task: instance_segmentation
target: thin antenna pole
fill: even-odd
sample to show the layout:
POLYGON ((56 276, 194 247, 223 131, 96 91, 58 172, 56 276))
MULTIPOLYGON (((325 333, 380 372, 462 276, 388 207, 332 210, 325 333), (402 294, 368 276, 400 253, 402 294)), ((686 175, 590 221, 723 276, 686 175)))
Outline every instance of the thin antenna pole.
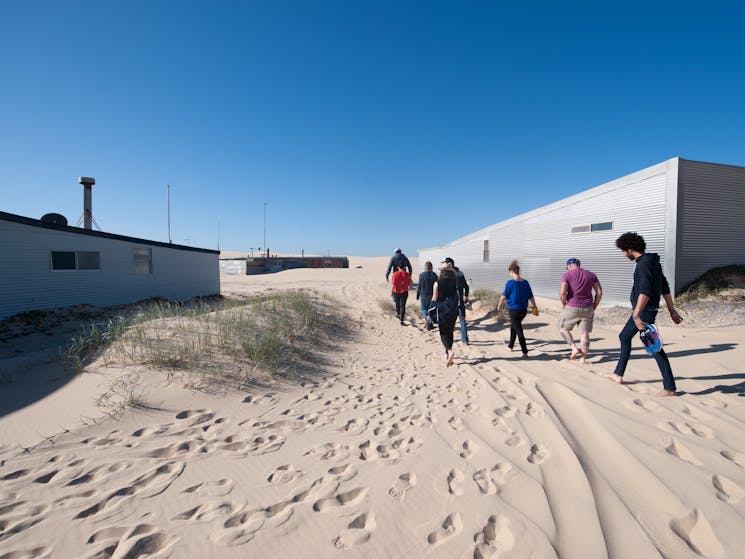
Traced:
POLYGON ((167 186, 167 214, 168 236, 168 243, 172 243, 171 237, 170 218, 170 190, 171 188, 169 183, 167 186))
POLYGON ((218 219, 218 228, 217 245, 217 249, 219 252, 220 248, 220 222, 218 219))
POLYGON ((264 219, 263 244, 265 251, 266 249, 266 209, 267 203, 265 200, 264 205, 264 219))

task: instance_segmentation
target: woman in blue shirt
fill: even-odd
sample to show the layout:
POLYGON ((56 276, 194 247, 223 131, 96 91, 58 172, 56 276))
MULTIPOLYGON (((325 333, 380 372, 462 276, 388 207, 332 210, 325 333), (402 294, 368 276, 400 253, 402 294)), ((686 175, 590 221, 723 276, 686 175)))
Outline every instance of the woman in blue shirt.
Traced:
POLYGON ((513 260, 509 265, 508 270, 512 279, 508 280, 505 286, 503 293, 497 306, 498 314, 506 302, 508 308, 510 320, 510 339, 508 345, 511 351, 514 347, 515 339, 519 340, 520 346, 524 357, 528 356, 528 351, 522 327, 522 321, 527 314, 527 310, 529 302, 532 309, 533 314, 537 315, 537 308, 529 282, 521 277, 519 274, 520 269, 517 260, 513 260))

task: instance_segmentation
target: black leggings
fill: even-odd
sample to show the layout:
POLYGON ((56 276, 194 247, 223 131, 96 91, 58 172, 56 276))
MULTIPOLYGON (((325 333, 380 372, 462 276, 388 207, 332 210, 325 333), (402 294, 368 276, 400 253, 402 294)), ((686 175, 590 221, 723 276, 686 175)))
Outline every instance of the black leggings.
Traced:
POLYGON ((405 315, 405 308, 408 297, 408 292, 404 292, 402 293, 394 293, 394 298, 396 309, 396 314, 400 321, 403 322, 405 315))
POLYGON ((527 309, 509 309, 510 325, 510 338, 508 346, 511 350, 514 346, 516 336, 517 337, 522 351, 524 354, 528 352, 522 325, 522 320, 527 316, 527 309))
POLYGON ((454 330, 455 324, 458 318, 457 312, 450 320, 446 321, 442 321, 438 323, 438 326, 441 340, 445 348, 446 352, 452 349, 453 344, 454 340, 454 330))

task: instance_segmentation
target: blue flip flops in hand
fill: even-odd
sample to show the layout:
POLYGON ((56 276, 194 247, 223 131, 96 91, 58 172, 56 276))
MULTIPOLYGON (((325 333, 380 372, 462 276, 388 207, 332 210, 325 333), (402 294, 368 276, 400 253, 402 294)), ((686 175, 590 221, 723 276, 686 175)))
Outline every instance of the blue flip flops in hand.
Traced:
POLYGON ((660 351, 662 347, 662 340, 659 332, 653 324, 646 324, 645 330, 640 333, 641 340, 645 347, 645 351, 651 356, 652 356, 660 351))

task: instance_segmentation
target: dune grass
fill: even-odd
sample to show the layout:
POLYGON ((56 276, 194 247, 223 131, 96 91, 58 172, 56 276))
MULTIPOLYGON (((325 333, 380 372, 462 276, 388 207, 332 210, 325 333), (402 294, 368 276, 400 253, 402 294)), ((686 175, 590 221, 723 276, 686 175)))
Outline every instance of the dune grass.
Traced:
POLYGON ((197 301, 187 304, 157 301, 141 307, 130 313, 104 322, 87 325, 73 338, 63 352, 64 361, 76 371, 82 371, 87 364, 97 359, 108 365, 121 364, 139 364, 166 371, 171 379, 176 372, 188 373, 188 384, 196 387, 225 382, 240 385, 254 381, 259 374, 290 376, 310 371, 322 361, 321 350, 330 344, 333 338, 345 335, 345 320, 331 301, 301 290, 291 290, 256 296, 240 301, 222 299, 197 301))

